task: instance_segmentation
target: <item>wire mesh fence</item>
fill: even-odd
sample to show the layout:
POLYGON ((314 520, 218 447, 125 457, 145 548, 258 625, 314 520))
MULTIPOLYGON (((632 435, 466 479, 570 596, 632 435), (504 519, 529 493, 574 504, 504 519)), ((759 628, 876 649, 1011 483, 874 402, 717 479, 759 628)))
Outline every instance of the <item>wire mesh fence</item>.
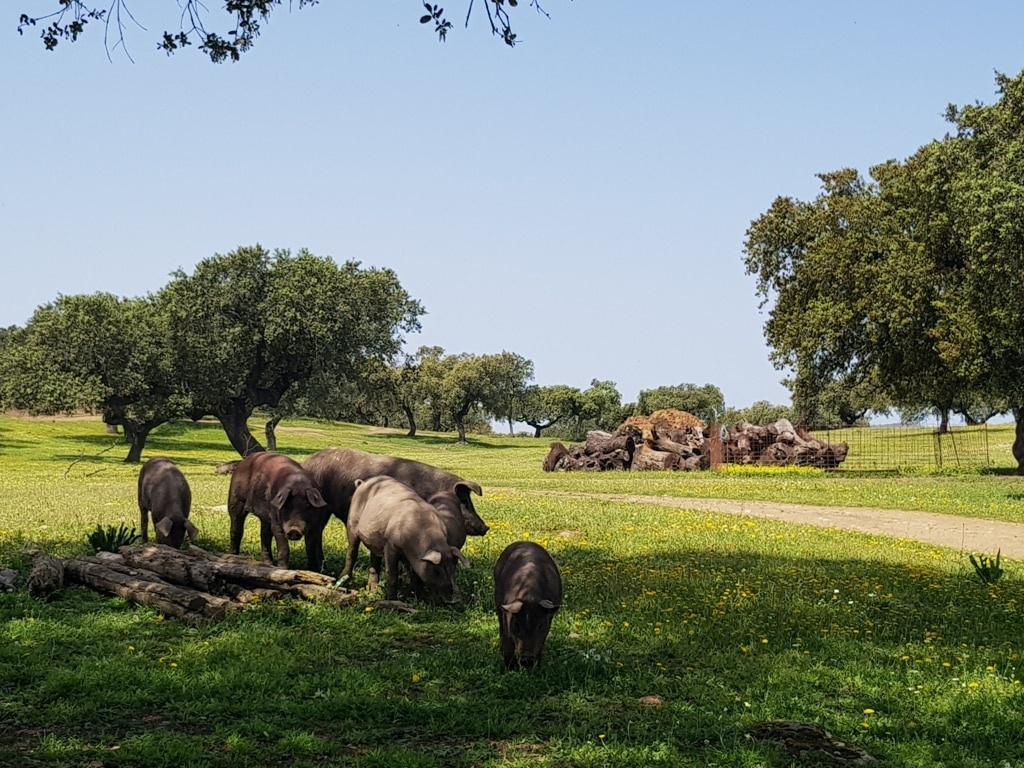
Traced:
POLYGON ((944 433, 935 428, 898 426, 881 426, 820 430, 812 433, 815 438, 832 443, 846 442, 850 449, 840 469, 854 471, 868 471, 945 468, 955 469, 986 468, 994 466, 990 449, 988 424, 972 426, 951 426, 944 433))

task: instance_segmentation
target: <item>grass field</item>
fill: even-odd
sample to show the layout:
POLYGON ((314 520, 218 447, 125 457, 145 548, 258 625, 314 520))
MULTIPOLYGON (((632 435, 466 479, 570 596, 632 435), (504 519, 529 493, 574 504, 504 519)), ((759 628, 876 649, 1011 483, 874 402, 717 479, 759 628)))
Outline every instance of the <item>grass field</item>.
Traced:
MULTIPOLYGON (((7 766, 713 766, 790 766, 786 753, 745 736, 753 724, 778 719, 814 722, 894 766, 1015 766, 1024 764, 1024 695, 1021 665, 1024 586, 1018 562, 1004 561, 1006 575, 995 585, 983 585, 962 553, 900 540, 632 503, 537 495, 542 490, 757 499, 924 510, 1021 521, 1022 480, 1000 472, 861 476, 803 471, 772 472, 544 474, 539 467, 548 442, 522 438, 479 437, 460 447, 450 435, 399 436, 355 426, 299 422, 280 429, 280 450, 300 459, 329 444, 414 457, 455 471, 485 487, 476 508, 492 527, 487 536, 466 542, 472 568, 460 571, 461 604, 400 615, 373 609, 370 599, 342 610, 298 602, 263 605, 210 626, 189 627, 113 598, 74 588, 47 604, 19 592, 0 596, 0 765, 7 766), (526 537, 544 543, 560 563, 567 591, 540 670, 501 672, 490 570, 504 545, 526 537)), ((0 419, 0 565, 28 570, 27 541, 64 556, 87 552, 85 535, 98 524, 138 526, 135 486, 138 468, 121 463, 125 451, 95 421, 0 419)), ((215 463, 234 458, 218 425, 202 423, 164 426, 153 435, 145 455, 168 455, 180 464, 191 482, 201 545, 218 552, 227 548, 226 477, 213 474, 215 463)), ((339 572, 345 528, 335 520, 326 531, 327 572, 339 572)), ((257 527, 250 518, 243 547, 258 553, 257 527)), ((356 567, 357 586, 365 581, 365 560, 356 567)), ((1012 466, 1007 454, 992 462, 1001 470, 1012 466)))

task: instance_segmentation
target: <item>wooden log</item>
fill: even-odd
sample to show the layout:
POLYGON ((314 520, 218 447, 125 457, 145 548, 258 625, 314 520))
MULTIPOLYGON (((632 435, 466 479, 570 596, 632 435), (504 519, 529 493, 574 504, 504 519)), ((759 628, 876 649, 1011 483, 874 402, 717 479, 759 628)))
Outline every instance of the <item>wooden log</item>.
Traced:
POLYGON ((671 439, 657 435, 651 443, 651 447, 655 450, 674 453, 678 455, 683 459, 687 459, 694 455, 695 451, 691 446, 671 440, 671 439))
POLYGON ((185 555, 182 551, 167 545, 150 543, 120 547, 119 552, 127 565, 156 573, 171 583, 191 587, 205 592, 218 593, 222 591, 224 586, 224 578, 217 573, 215 562, 204 558, 185 555))
POLYGON ((33 566, 27 578, 26 587, 29 594, 35 597, 48 598, 64 587, 65 573, 61 560, 45 553, 37 553, 33 560, 33 566))
POLYGON ((562 458, 568 454, 568 451, 562 443, 557 441, 551 443, 549 452, 543 461, 542 467, 544 472, 552 472, 559 468, 562 458))
POLYGON ((275 566, 258 563, 248 558, 231 555, 215 555, 193 545, 186 550, 172 550, 187 558, 201 558, 209 563, 217 575, 226 580, 252 587, 276 588, 282 585, 297 583, 331 586, 336 581, 333 577, 308 570, 279 568, 275 566))
POLYGON ((349 605, 357 601, 359 597, 358 592, 309 584, 296 584, 289 587, 289 591, 293 594, 308 600, 329 603, 338 607, 349 605))
POLYGON ((656 450, 645 442, 638 448, 633 457, 631 471, 676 469, 681 461, 679 455, 674 453, 656 450))
POLYGON ((194 622, 201 619, 221 620, 229 609, 231 603, 229 599, 203 593, 199 591, 148 579, 134 577, 114 569, 112 565, 91 557, 64 560, 64 569, 68 579, 106 593, 117 595, 131 602, 156 608, 163 614, 194 622))
POLYGON ((635 442, 632 436, 628 434, 613 435, 607 432, 596 430, 587 431, 585 446, 585 453, 593 455, 605 455, 610 454, 617 450, 623 450, 631 457, 635 451, 635 442))
POLYGON ((287 596, 286 592, 273 589, 248 589, 238 584, 226 583, 223 588, 224 594, 240 604, 247 605, 269 600, 274 601, 280 600, 287 596))

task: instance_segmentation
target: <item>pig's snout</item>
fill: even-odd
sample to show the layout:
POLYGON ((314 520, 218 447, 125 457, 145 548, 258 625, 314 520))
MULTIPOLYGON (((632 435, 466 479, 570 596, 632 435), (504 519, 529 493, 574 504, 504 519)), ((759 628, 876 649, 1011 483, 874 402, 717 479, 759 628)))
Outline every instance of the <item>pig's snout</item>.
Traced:
POLYGON ((302 532, 296 529, 289 529, 286 533, 287 538, 292 541, 299 541, 302 537, 302 532))

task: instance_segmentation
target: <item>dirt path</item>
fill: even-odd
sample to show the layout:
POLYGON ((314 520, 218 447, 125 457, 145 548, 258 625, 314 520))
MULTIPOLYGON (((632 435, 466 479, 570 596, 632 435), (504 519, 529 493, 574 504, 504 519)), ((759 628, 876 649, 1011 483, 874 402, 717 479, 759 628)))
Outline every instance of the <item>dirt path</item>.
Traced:
POLYGON ((923 512, 847 507, 829 507, 771 502, 716 499, 662 497, 624 494, 568 493, 545 491, 525 491, 546 495, 559 495, 649 504, 774 519, 794 523, 849 530, 920 541, 971 553, 994 555, 998 549, 1004 557, 1024 559, 1024 524, 923 512))

